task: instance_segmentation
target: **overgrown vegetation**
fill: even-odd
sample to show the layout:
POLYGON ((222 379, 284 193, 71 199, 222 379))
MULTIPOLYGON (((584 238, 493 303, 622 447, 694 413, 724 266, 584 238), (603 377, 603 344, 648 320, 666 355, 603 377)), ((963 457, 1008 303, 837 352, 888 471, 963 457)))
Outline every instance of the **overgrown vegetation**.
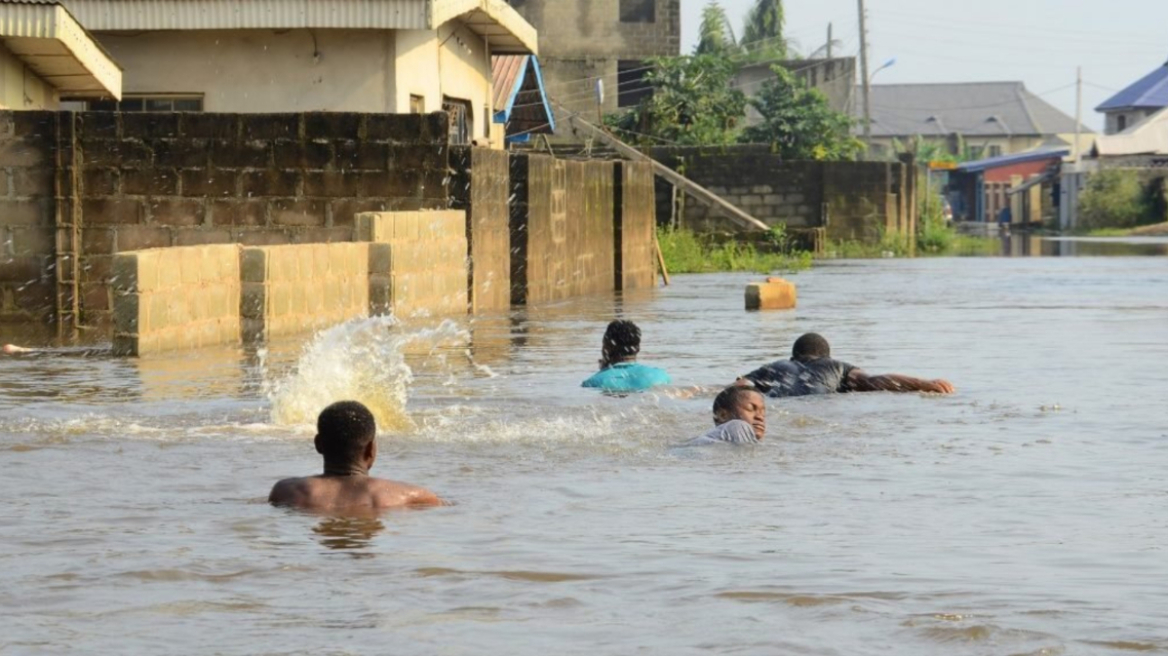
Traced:
POLYGON ((709 236, 701 236, 689 230, 658 228, 658 238, 663 258, 669 273, 703 273, 737 271, 749 271, 761 273, 805 270, 811 266, 811 254, 804 251, 788 250, 785 228, 774 229, 767 237, 767 243, 765 248, 732 240, 718 243, 709 236))
POLYGON ((1138 171, 1113 169, 1101 171, 1090 176, 1079 202, 1079 226, 1082 231, 1095 231, 1133 228, 1165 221, 1168 202, 1165 195, 1164 178, 1157 178, 1148 183, 1142 182, 1138 171))
POLYGON ((853 118, 831 109, 825 96, 818 89, 809 89, 788 70, 779 66, 773 66, 774 77, 763 84, 759 93, 748 102, 763 117, 761 122, 745 129, 740 140, 747 143, 767 143, 786 160, 851 160, 865 149, 863 143, 851 134, 853 118))

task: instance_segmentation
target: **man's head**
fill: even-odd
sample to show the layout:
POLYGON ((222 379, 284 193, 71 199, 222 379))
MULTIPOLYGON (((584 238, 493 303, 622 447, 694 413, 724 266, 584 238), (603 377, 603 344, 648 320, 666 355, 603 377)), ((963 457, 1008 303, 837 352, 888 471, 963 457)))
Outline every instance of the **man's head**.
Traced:
POLYGON ((736 419, 750 423, 759 441, 763 439, 766 429, 766 409, 765 398, 757 391, 749 387, 735 385, 726 388, 714 399, 713 410, 715 426, 736 419))
POLYGON ((332 404, 324 409, 318 417, 315 441, 316 450, 324 457, 326 463, 347 464, 362 464, 367 468, 371 466, 376 456, 376 422, 371 412, 361 403, 354 401, 341 401, 332 404))
POLYGON ((641 332, 638 326, 630 320, 614 320, 608 325, 603 339, 602 352, 602 366, 613 364, 620 362, 635 360, 640 348, 641 332))
POLYGON ((822 358, 830 357, 830 346, 825 338, 816 333, 806 333, 798 338, 795 342, 792 349, 792 360, 806 362, 822 358))

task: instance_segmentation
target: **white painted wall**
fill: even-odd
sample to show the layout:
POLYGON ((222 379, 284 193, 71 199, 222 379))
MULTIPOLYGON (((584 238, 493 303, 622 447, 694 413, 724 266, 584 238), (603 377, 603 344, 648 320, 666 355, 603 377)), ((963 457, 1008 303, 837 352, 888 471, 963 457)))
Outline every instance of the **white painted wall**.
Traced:
POLYGON ((485 40, 453 21, 438 30, 219 30, 128 34, 98 33, 97 37, 124 69, 123 94, 203 94, 205 112, 280 112, 335 111, 409 113, 411 93, 424 96, 426 112, 441 111, 443 94, 469 101, 474 108, 475 138, 483 142, 483 121, 490 121, 483 107, 491 101, 490 59, 485 40))
POLYGON ((58 109, 59 97, 57 90, 40 78, 19 59, 0 44, 0 109, 25 110, 58 109))

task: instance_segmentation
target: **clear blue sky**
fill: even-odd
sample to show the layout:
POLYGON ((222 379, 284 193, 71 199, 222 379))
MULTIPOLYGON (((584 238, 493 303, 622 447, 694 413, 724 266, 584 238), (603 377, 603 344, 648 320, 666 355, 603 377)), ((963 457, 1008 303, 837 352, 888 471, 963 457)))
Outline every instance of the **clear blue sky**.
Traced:
MULTIPOLYGON (((1083 121, 1086 126, 1100 131, 1103 117, 1092 109, 1120 89, 1168 61, 1168 0, 867 0, 870 68, 874 68, 894 56, 897 63, 876 75, 873 83, 907 83, 1022 80, 1027 88, 1073 117, 1075 108, 1075 66, 1083 66, 1083 121)), ((788 35, 804 53, 825 44, 827 24, 833 22, 835 38, 843 42, 838 51, 845 55, 858 54, 857 0, 784 0, 788 35)), ((708 0, 682 0, 682 53, 690 53, 696 43, 701 10, 708 0)), ((741 22, 754 0, 720 0, 741 36, 741 22)))

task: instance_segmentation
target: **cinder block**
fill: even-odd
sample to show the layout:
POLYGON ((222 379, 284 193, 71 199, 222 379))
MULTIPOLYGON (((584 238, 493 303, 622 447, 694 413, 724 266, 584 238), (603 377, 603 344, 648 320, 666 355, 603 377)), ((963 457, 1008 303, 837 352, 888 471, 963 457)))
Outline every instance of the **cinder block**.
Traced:
POLYGON ((781 278, 771 277, 766 282, 748 284, 745 291, 745 306, 747 310, 774 309, 790 309, 795 308, 797 299, 796 288, 794 284, 781 278))
POLYGON ((269 249, 257 247, 258 248, 241 248, 240 267, 240 280, 245 283, 265 283, 268 276, 269 249))

